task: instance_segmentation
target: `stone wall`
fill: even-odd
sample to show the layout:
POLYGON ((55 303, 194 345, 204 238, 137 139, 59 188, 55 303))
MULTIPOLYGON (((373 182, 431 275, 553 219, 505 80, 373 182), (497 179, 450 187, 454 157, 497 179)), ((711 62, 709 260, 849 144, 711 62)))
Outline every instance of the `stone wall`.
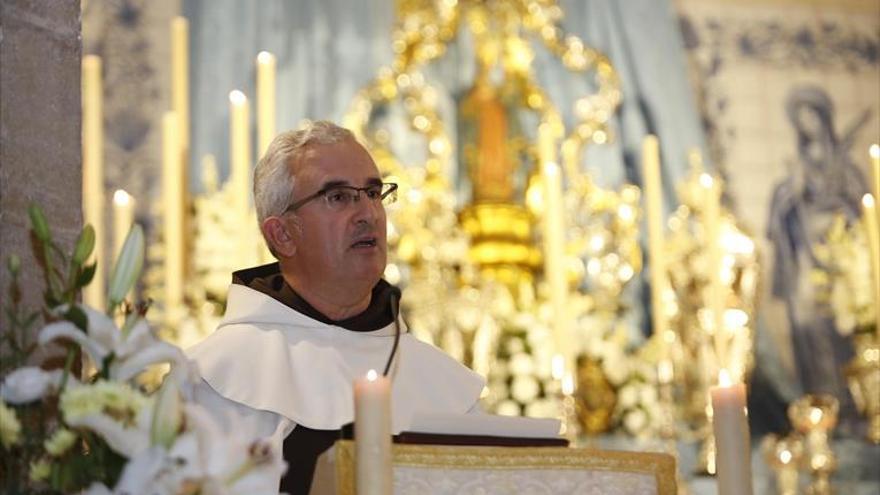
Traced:
MULTIPOLYGON (((29 246, 27 206, 33 202, 41 204, 57 238, 64 247, 71 247, 81 229, 81 120, 80 77, 81 71, 80 2, 75 0, 1 0, 0 5, 0 258, 3 266, 0 272, 0 307, 7 303, 6 288, 10 278, 6 268, 6 260, 11 253, 19 254, 23 261, 25 298, 35 305, 42 288, 29 246)), ((5 316, 0 319, 0 329, 5 329, 5 316)))

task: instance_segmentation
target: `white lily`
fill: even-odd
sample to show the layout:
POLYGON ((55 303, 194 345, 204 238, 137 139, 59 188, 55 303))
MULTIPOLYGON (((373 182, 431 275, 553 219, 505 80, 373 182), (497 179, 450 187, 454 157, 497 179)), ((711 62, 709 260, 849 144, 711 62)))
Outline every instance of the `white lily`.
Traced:
POLYGON ((128 331, 124 332, 118 328, 110 317, 85 305, 79 305, 87 317, 87 332, 83 332, 72 323, 66 320, 52 323, 43 328, 39 334, 39 342, 42 346, 53 340, 65 338, 76 342, 90 358, 97 369, 103 369, 105 359, 112 354, 113 358, 110 364, 109 375, 112 379, 126 381, 134 377, 151 364, 167 362, 185 363, 183 352, 175 346, 161 340, 153 333, 145 319, 138 319, 128 331))
POLYGON ((166 449, 161 445, 154 445, 132 456, 124 469, 119 481, 112 491, 105 486, 96 484, 90 487, 85 495, 118 495, 136 493, 164 494, 199 493, 203 495, 244 495, 277 494, 279 480, 286 467, 279 454, 271 450, 267 443, 246 438, 236 430, 224 431, 212 415, 200 406, 191 404, 184 407, 188 430, 178 435, 170 449, 166 449))
POLYGON ((185 407, 187 423, 191 426, 198 444, 199 464, 204 472, 201 482, 202 493, 219 495, 278 494, 279 480, 287 468, 279 452, 274 451, 268 441, 246 438, 239 430, 225 431, 207 410, 195 404, 189 404, 185 407))
POLYGON ((18 405, 29 403, 41 399, 49 392, 58 389, 64 373, 60 370, 46 371, 34 366, 26 366, 17 369, 5 377, 0 388, 0 396, 6 403, 18 405))

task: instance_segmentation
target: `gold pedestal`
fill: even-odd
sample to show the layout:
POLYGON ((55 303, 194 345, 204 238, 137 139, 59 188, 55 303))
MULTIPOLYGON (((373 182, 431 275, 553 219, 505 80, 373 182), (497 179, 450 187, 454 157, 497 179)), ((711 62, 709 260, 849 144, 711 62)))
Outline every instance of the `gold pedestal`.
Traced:
POLYGON ((854 335, 854 345, 856 354, 846 368, 846 373, 849 383, 850 392, 859 411, 866 416, 868 423, 866 438, 874 444, 880 444, 880 342, 875 334, 854 335))
POLYGON ((540 251, 532 244, 531 233, 533 219, 524 206, 505 203, 482 203, 469 206, 460 213, 460 224, 472 239, 468 257, 481 267, 481 271, 486 277, 499 281, 515 291, 523 281, 532 282, 534 272, 543 265, 540 251))

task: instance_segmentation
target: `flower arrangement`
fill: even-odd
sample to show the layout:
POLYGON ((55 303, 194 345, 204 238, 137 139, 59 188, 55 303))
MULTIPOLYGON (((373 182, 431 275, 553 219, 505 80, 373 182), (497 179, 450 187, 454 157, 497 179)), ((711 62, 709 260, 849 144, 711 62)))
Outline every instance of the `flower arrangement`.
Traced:
POLYGON ((103 312, 78 302, 81 289, 90 283, 95 273, 95 264, 86 264, 96 242, 94 228, 85 226, 69 256, 53 240, 44 215, 37 206, 29 209, 37 261, 44 275, 45 289, 42 311, 25 311, 19 283, 21 261, 13 255, 7 263, 12 279, 5 311, 9 329, 3 332, 0 402, 0 485, 4 493, 64 493, 81 492, 90 495, 147 493, 164 494, 193 494, 278 493, 277 482, 285 467, 280 455, 261 441, 242 437, 233 429, 225 429, 207 410, 192 402, 193 386, 198 377, 179 348, 158 338, 145 319, 147 305, 126 303, 125 298, 139 276, 144 256, 144 234, 138 225, 130 231, 110 277, 107 309, 103 312), (159 388, 151 391, 137 381, 140 374, 155 365, 170 365, 170 371, 159 388), (50 357, 53 344, 64 353, 61 361, 50 357), (33 332, 40 318, 46 323, 38 332, 33 332))

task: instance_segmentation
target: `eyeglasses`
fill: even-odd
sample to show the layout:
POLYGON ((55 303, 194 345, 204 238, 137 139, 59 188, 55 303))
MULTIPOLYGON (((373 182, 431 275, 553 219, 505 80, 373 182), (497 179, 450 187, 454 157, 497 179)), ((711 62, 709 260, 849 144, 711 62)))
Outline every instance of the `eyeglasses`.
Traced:
POLYGON ((397 198, 396 192, 398 187, 397 183, 379 183, 363 187, 357 187, 341 185, 333 185, 320 190, 314 194, 290 204, 284 211, 284 213, 292 212, 313 200, 322 196, 327 207, 332 211, 340 211, 344 210, 354 203, 359 201, 362 191, 368 200, 374 203, 380 202, 384 205, 389 205, 395 202, 397 198))

